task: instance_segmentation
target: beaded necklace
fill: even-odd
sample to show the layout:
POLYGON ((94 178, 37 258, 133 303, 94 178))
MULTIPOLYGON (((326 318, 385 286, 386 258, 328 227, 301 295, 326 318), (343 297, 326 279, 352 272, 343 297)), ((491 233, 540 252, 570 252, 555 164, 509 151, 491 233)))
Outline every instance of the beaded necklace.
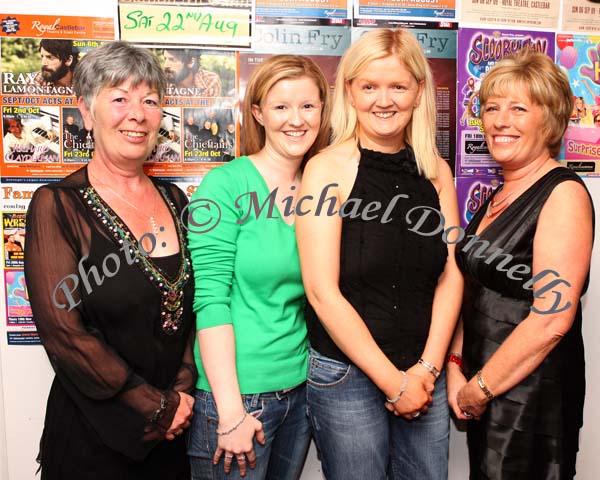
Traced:
POLYGON ((157 187, 161 195, 166 202, 171 212, 177 232, 180 249, 181 260, 178 275, 174 280, 170 280, 152 261, 151 257, 141 249, 137 240, 117 214, 103 201, 91 185, 86 188, 79 190, 83 197, 85 203, 107 228, 110 233, 121 247, 126 240, 133 261, 148 278, 161 294, 161 326, 164 333, 168 335, 175 335, 182 323, 184 296, 183 288, 191 274, 191 263, 181 227, 178 222, 176 209, 163 187, 159 185, 157 187))

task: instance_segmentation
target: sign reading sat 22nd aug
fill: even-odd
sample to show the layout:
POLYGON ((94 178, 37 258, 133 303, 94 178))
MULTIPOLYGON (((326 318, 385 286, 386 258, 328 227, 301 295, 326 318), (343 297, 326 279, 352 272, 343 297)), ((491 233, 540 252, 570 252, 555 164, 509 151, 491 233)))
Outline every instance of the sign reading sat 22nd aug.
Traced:
POLYGON ((252 14, 251 7, 214 7, 203 5, 186 6, 182 5, 153 5, 120 3, 119 8, 119 18, 121 38, 140 44, 173 44, 220 47, 239 49, 246 49, 251 47, 251 36, 252 14))

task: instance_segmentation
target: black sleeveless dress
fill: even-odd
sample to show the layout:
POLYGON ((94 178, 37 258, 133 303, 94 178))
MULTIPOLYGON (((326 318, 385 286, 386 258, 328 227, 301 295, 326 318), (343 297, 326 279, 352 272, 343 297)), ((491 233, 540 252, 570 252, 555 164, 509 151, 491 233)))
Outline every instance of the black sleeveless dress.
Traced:
MULTIPOLYGON (((535 371, 510 390, 491 401, 480 421, 469 421, 467 434, 470 458, 471 479, 542 480, 571 479, 575 474, 575 462, 578 449, 578 434, 583 422, 583 409, 585 390, 585 370, 582 334, 581 301, 571 329, 535 371)), ((561 167, 549 171, 500 214, 495 221, 479 234, 478 239, 487 241, 491 245, 484 251, 477 250, 481 244, 465 249, 470 239, 467 235, 474 235, 485 213, 487 204, 480 209, 467 228, 465 237, 457 246, 456 253, 458 264, 465 277, 465 292, 462 309, 464 328, 464 343, 463 350, 466 377, 471 378, 481 368, 520 322, 526 317, 533 302, 532 290, 524 287, 531 274, 522 280, 508 279, 507 272, 496 270, 503 257, 486 264, 494 247, 514 257, 509 265, 524 264, 532 267, 534 237, 540 212, 548 197, 557 185, 565 181, 576 181, 583 185, 581 179, 569 169, 561 167)), ((589 275, 582 293, 587 290, 589 275)))
MULTIPOLYGON (((436 189, 430 181, 419 174, 412 148, 407 144, 405 149, 395 153, 384 153, 360 148, 360 161, 355 181, 348 200, 339 210, 343 220, 340 250, 340 265, 339 284, 341 293, 360 315, 380 348, 397 368, 404 370, 414 365, 421 355, 428 337, 435 289, 447 259, 447 245, 443 242, 439 218, 440 205, 436 189), (368 205, 380 205, 381 209, 370 211, 368 205), (409 231, 417 225, 420 233, 409 231)), ((310 345, 321 354, 342 362, 351 363, 345 354, 339 349, 323 327, 311 305, 307 304, 305 314, 310 345)))

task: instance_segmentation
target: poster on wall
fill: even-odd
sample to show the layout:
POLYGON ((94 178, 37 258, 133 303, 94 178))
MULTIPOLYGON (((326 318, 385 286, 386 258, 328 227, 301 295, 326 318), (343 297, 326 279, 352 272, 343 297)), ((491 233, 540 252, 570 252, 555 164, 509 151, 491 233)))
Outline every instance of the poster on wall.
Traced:
POLYGON ((600 178, 600 35, 566 34, 557 34, 557 63, 567 74, 574 97, 574 108, 565 136, 560 156, 561 162, 583 176, 600 178))
POLYGON ((25 231, 25 212, 10 212, 2 211, 2 218, 3 246, 4 269, 23 268, 24 264, 24 252, 26 232, 25 231))
POLYGON ((288 0, 256 0, 256 14, 258 18, 263 17, 275 17, 295 19, 300 18, 348 19, 350 16, 352 5, 350 0, 295 0, 291 2, 288 0))
POLYGON ((465 228, 495 190, 503 183, 501 177, 487 176, 470 176, 468 177, 457 177, 456 182, 457 194, 461 226, 465 228))
POLYGON ((355 18, 366 18, 395 19, 404 18, 433 20, 444 21, 450 21, 456 19, 456 0, 354 0, 354 8, 355 18))
POLYGON ((485 74, 502 58, 527 46, 554 58, 554 33, 546 32, 531 32, 512 30, 461 28, 458 33, 457 77, 457 140, 457 176, 463 175, 492 174, 500 173, 499 167, 489 155, 481 125, 479 105, 476 93, 485 74))
POLYGON ((247 49, 251 47, 253 17, 251 2, 218 2, 187 4, 162 0, 144 3, 119 0, 119 18, 120 38, 134 43, 147 45, 198 46, 229 49, 247 49))
POLYGON ((563 9, 561 30, 577 32, 600 32, 600 3, 594 0, 563 0, 563 9))
POLYGON ((448 161, 454 172, 455 166, 456 138, 456 58, 457 36, 457 24, 448 22, 437 23, 433 22, 401 21, 365 19, 355 19, 352 34, 353 41, 357 39, 364 33, 375 28, 403 28, 410 29, 421 45, 430 65, 435 82, 436 92, 437 120, 437 144, 441 157, 448 161))
POLYGON ((0 14, 1 88, 2 141, 0 145, 0 173, 2 182, 22 182, 59 179, 71 173, 90 160, 91 144, 78 111, 72 85, 74 67, 86 54, 114 37, 114 21, 109 18, 21 15, 0 14))
POLYGON ((239 149, 237 138, 239 106, 237 96, 237 53, 228 51, 187 48, 172 48, 168 46, 164 48, 155 48, 149 49, 158 59, 165 72, 168 81, 166 95, 163 101, 163 119, 160 126, 157 144, 144 165, 147 174, 172 181, 188 177, 201 178, 212 168, 235 157, 239 149))
POLYGON ((531 27, 552 30, 556 30, 558 26, 560 0, 461 0, 461 22, 489 24, 500 24, 506 27, 527 29, 531 27))
POLYGON ((337 66, 343 53, 349 46, 351 41, 350 26, 350 20, 334 21, 325 19, 309 18, 295 19, 264 17, 256 22, 256 38, 253 52, 247 52, 240 53, 240 74, 239 99, 243 98, 249 77, 254 68, 265 59, 275 54, 298 54, 308 56, 320 66, 333 91, 337 66))

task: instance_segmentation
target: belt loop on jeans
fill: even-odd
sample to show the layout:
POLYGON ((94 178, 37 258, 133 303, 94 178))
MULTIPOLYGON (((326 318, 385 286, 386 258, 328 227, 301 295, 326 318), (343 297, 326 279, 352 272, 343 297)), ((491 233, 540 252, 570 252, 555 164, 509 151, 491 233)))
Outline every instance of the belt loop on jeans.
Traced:
POLYGON ((295 389, 297 387, 293 387, 291 388, 283 389, 275 392, 275 393, 277 400, 281 400, 287 397, 287 394, 295 389))
POLYGON ((251 400, 251 409, 255 409, 258 406, 260 398, 260 393, 256 393, 252 395, 251 400))

